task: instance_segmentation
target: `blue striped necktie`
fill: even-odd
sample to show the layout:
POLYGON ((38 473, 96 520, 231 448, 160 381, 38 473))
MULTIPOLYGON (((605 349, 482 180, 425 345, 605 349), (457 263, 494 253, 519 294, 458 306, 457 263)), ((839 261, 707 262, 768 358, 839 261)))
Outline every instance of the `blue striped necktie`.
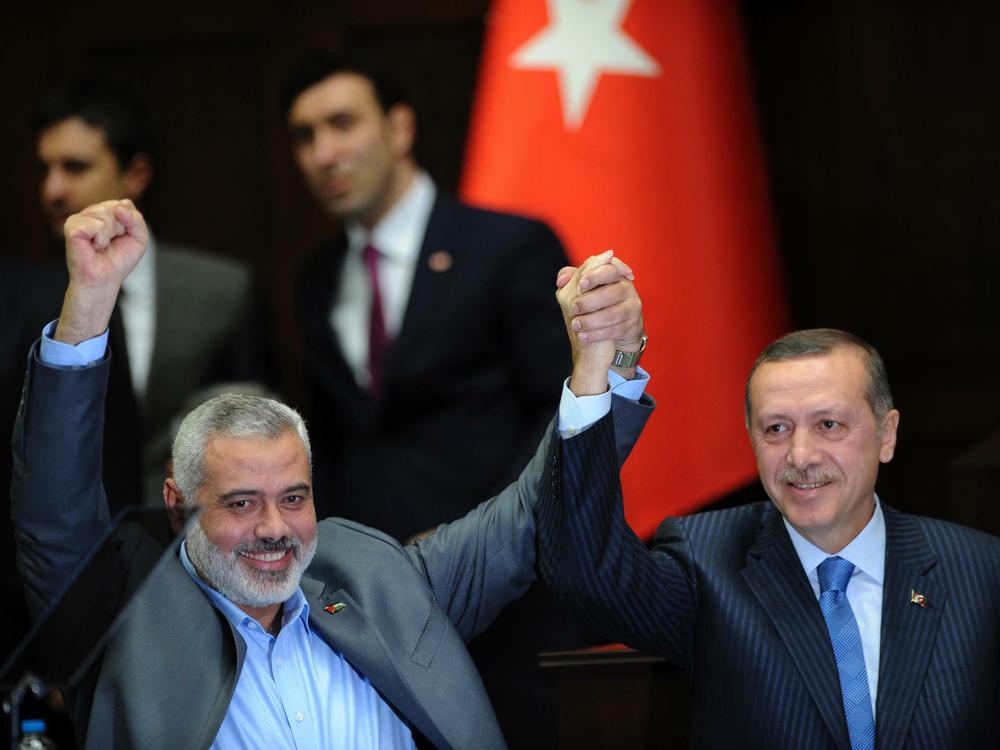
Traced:
POLYGON ((846 589, 855 566, 841 557, 830 557, 823 561, 817 569, 820 586, 819 604, 826 622, 838 668, 844 708, 852 750, 874 750, 875 724, 872 712, 868 680, 859 628, 853 612, 846 596, 846 589))

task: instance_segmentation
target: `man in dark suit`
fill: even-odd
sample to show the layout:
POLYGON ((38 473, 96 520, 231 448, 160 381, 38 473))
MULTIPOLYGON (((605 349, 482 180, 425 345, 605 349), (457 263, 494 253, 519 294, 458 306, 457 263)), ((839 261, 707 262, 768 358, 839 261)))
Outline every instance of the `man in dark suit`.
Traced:
MULTIPOLYGON (((315 520, 308 439, 302 419, 290 408, 265 398, 228 395, 208 401, 185 418, 174 443, 173 474, 164 485, 164 499, 179 519, 195 504, 203 511, 188 533, 179 555, 156 563, 160 548, 149 534, 135 527, 116 530, 112 551, 96 557, 103 572, 84 612, 70 606, 59 610, 68 640, 102 632, 121 609, 125 594, 135 593, 100 658, 67 696, 82 745, 88 748, 331 747, 411 750, 422 737, 438 748, 498 749, 506 747, 484 690, 462 642, 484 629, 503 605, 523 592, 534 576, 534 506, 541 495, 559 491, 557 437, 551 428, 517 482, 461 519, 408 547, 373 529, 341 519, 315 520)), ((44 612, 110 524, 101 479, 102 397, 108 374, 107 329, 119 287, 142 253, 147 237, 143 219, 129 201, 108 201, 69 218, 65 225, 70 280, 61 317, 33 350, 14 443, 17 460, 12 496, 21 570, 33 615, 44 612)), ((637 297, 612 264, 601 264, 591 278, 609 294, 587 320, 614 318, 631 329, 638 328, 637 297)), ((627 452, 644 419, 645 412, 617 399, 623 452, 627 452)))
POLYGON ((537 221, 475 209, 442 194, 413 158, 416 118, 409 101, 394 82, 363 59, 319 55, 306 61, 289 79, 284 96, 294 155, 306 182, 322 208, 344 228, 307 263, 300 281, 301 323, 314 421, 323 429, 314 439, 326 448, 317 465, 319 483, 331 476, 330 499, 337 513, 377 527, 403 540, 467 510, 482 496, 503 486, 521 467, 526 445, 539 436, 557 402, 553 394, 569 371, 568 348, 549 281, 567 260, 553 232, 537 221), (372 265, 376 274, 383 336, 372 353, 372 265), (514 329, 520 332, 514 347, 496 347, 497 338, 514 329))
MULTIPOLYGON (((996 748, 1000 739, 1000 539, 941 521, 899 513, 874 495, 878 466, 894 456, 898 421, 882 362, 874 348, 852 335, 828 328, 791 333, 768 346, 755 363, 746 388, 746 421, 763 485, 772 501, 663 521, 651 551, 632 533, 624 521, 609 417, 562 443, 562 498, 544 498, 538 509, 541 572, 561 602, 605 636, 662 656, 689 670, 692 690, 691 746, 701 748, 996 748)), ((572 387, 577 395, 604 388, 595 382, 572 387)), ((565 310, 573 301, 572 283, 560 293, 565 310)))
MULTIPOLYGON (((568 347, 549 281, 567 259, 552 231, 541 222, 466 206, 441 193, 412 156, 417 125, 413 107, 390 75, 360 57, 318 56, 308 59, 290 78, 283 95, 295 159, 315 199, 344 230, 305 264, 298 295, 310 418, 317 449, 316 484, 328 505, 320 509, 376 527, 403 541, 468 511, 482 497, 496 492, 515 476, 557 404, 558 385, 569 372, 568 347), (518 331, 510 346, 496 345, 513 331, 518 331)), ((536 665, 537 651, 583 645, 584 637, 555 611, 547 597, 536 589, 509 611, 473 650, 512 745, 545 747, 555 740, 551 696, 536 665)))
MULTIPOLYGON (((112 322, 112 340, 117 357, 113 361, 108 404, 107 482, 111 498, 142 499, 153 506, 160 503, 162 473, 169 454, 170 424, 190 395, 198 389, 219 382, 259 380, 264 373, 264 338, 251 313, 254 291, 252 274, 244 264, 155 238, 137 271, 130 276, 112 322)), ((40 200, 54 239, 60 242, 65 218, 89 205, 109 199, 129 199, 139 203, 153 185, 155 150, 151 117, 142 96, 116 81, 84 77, 46 95, 34 123, 41 176, 40 200)), ((58 313, 61 295, 49 300, 53 310, 50 320, 58 313)), ((18 355, 15 372, 21 371, 26 350, 18 355)), ((58 294, 66 283, 64 268, 58 294)))

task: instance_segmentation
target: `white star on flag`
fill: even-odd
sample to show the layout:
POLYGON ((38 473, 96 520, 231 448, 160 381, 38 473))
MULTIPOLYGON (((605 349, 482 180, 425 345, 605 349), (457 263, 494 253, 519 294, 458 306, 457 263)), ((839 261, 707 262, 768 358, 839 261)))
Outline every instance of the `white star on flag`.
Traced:
POLYGON ((512 54, 510 60, 512 67, 523 69, 553 69, 557 71, 565 126, 569 130, 579 130, 585 118, 599 78, 604 72, 651 77, 659 76, 660 68, 656 61, 621 29, 621 24, 633 0, 547 0, 550 23, 512 54))

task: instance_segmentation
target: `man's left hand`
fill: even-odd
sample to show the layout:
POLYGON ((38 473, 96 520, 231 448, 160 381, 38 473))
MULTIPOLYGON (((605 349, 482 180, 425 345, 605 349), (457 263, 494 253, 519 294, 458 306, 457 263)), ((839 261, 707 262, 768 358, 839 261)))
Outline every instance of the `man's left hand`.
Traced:
MULTIPOLYGON (((585 261, 579 268, 565 267, 556 275, 557 296, 571 342, 574 366, 569 388, 577 395, 592 395, 606 391, 607 373, 617 350, 637 351, 641 344, 643 329, 640 300, 633 283, 634 276, 630 267, 608 250, 585 261)), ((627 379, 635 376, 635 368, 619 371, 627 379)))

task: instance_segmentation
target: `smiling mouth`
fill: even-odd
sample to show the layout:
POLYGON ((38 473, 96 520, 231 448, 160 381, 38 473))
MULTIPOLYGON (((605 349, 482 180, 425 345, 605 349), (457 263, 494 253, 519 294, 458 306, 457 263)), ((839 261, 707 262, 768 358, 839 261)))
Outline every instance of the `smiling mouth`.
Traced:
POLYGON ((266 563, 276 562, 284 558, 291 550, 289 548, 272 552, 241 552, 240 555, 253 560, 266 563))
POLYGON ((799 490, 813 490, 828 485, 830 481, 826 481, 822 482, 802 483, 788 483, 789 486, 799 490))

